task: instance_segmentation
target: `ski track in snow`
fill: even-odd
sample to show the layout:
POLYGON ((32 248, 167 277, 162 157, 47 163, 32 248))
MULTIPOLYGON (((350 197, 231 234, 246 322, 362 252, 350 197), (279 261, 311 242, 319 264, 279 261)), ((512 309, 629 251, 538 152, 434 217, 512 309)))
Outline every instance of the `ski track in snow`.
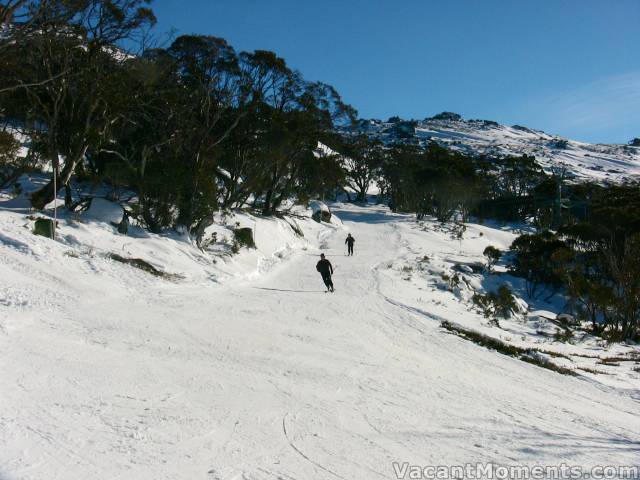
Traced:
POLYGON ((382 266, 414 252, 407 237, 414 222, 381 208, 340 205, 334 211, 356 239, 355 256, 345 257, 343 230, 328 230, 317 239, 320 250, 288 250, 286 261, 253 279, 224 284, 161 281, 96 258, 78 259, 75 273, 57 268, 44 251, 32 257, 25 254, 32 247, 3 240, 0 276, 11 281, 0 283, 0 479, 240 479, 395 479, 391 462, 432 465, 490 462, 502 465, 636 465, 640 454, 640 420, 637 401, 619 390, 600 387, 585 379, 568 377, 496 353, 441 331, 442 314, 429 312, 429 304, 410 305, 397 296, 404 286, 383 271, 382 266), (324 294, 314 263, 322 250, 335 265, 335 294, 324 294))

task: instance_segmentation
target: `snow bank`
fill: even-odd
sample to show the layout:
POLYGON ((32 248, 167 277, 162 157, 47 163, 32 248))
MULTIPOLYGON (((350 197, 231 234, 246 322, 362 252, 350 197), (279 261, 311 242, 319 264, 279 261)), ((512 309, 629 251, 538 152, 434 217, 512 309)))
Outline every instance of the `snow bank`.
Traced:
POLYGON ((118 223, 122 220, 124 211, 122 207, 119 205, 102 198, 93 198, 87 211, 82 214, 82 218, 86 221, 101 222, 109 225, 118 223))

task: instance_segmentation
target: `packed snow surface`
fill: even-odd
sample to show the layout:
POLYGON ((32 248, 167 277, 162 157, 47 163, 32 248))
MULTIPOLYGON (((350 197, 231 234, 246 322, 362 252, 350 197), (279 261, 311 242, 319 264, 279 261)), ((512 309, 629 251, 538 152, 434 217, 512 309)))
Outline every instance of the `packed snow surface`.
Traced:
MULTIPOLYGON (((267 220, 241 214, 227 222, 254 228, 258 250, 242 249, 238 255, 222 255, 214 248, 230 230, 218 226, 217 241, 202 252, 180 235, 151 235, 133 226, 129 237, 121 236, 103 219, 115 220, 120 212, 100 202, 82 219, 62 219, 56 241, 33 235, 27 214, 0 209, 0 476, 1 480, 28 479, 207 479, 344 479, 396 479, 392 462, 416 465, 460 465, 479 462, 503 465, 637 465, 640 452, 639 375, 630 369, 615 381, 585 372, 573 378, 494 352, 443 330, 442 319, 490 330, 483 318, 465 306, 465 293, 438 287, 435 273, 455 261, 478 261, 486 244, 506 248, 516 234, 506 229, 470 225, 461 240, 380 206, 332 205, 332 224, 318 224, 307 218, 297 219, 305 238, 298 237, 284 219, 267 220), (143 259, 175 277, 161 278, 108 258, 108 252, 143 259), (314 265, 322 251, 335 266, 335 294, 326 293, 314 265), (356 239, 354 257, 345 257, 344 238, 349 231, 356 239), (428 255, 429 268, 417 268, 417 259, 428 255)), ((528 329, 515 321, 505 327, 524 341, 528 329)), ((595 344, 584 347, 594 357, 607 355, 606 347, 595 344)))

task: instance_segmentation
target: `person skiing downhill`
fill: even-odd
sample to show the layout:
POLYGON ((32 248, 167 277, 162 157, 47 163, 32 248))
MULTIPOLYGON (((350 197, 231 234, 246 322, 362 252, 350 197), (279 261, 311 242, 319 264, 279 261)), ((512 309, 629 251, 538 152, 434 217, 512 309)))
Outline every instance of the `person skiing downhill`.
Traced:
POLYGON ((345 240, 345 244, 347 244, 348 248, 348 256, 352 256, 353 254, 353 247, 355 240, 351 235, 350 232, 345 240))
POLYGON ((317 262, 316 269, 321 274, 323 281, 326 286, 329 292, 334 292, 334 288, 332 280, 333 268, 331 263, 326 259, 324 254, 320 254, 321 259, 317 262))

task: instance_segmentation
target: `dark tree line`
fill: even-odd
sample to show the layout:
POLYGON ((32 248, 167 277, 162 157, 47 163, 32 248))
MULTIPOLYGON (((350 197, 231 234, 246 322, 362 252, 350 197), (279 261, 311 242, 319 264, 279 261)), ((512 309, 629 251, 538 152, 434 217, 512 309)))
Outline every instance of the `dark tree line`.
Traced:
POLYGON ((568 298, 571 310, 580 318, 591 322, 593 332, 612 340, 640 339, 640 242, 640 190, 637 185, 607 186, 591 186, 577 186, 582 195, 591 197, 588 215, 581 219, 576 217, 554 232, 548 231, 519 237, 512 247, 516 254, 514 271, 525 278, 531 294, 535 295, 541 285, 551 287, 552 291, 562 290, 568 298))
POLYGON ((318 155, 318 141, 332 132, 337 122, 350 122, 356 114, 330 85, 307 81, 275 54, 267 51, 237 52, 223 38, 195 35, 179 36, 168 48, 148 48, 133 56, 121 46, 135 44, 156 21, 145 0, 33 0, 0 3, 0 16, 6 26, 0 39, 0 115, 19 125, 31 141, 30 155, 53 167, 54 174, 48 184, 30 197, 34 208, 41 209, 54 198, 54 184, 67 190, 67 207, 72 208, 71 177, 111 184, 115 189, 135 191, 137 199, 132 212, 152 231, 180 225, 195 233, 203 229, 216 209, 240 207, 249 204, 270 216, 290 201, 304 201, 343 184, 344 169, 337 155, 318 155))
MULTIPOLYGON (((165 48, 147 48, 132 56, 121 45, 135 45, 156 22, 147 0, 15 0, 0 3, 0 12, 5 26, 0 41, 0 115, 20 124, 32 143, 26 168, 32 166, 35 159, 52 166, 55 173, 49 183, 30 197, 34 208, 41 209, 53 199, 55 186, 66 189, 66 207, 74 208, 71 186, 72 177, 111 184, 115 191, 130 190, 137 195, 130 212, 154 232, 167 227, 183 226, 196 235, 211 221, 213 210, 250 206, 269 216, 291 202, 304 202, 313 197, 335 196, 337 192, 355 192, 355 201, 364 201, 370 185, 378 183, 381 197, 395 210, 435 216, 443 222, 458 216, 522 216, 529 206, 533 188, 544 175, 531 156, 499 160, 473 158, 432 145, 425 149, 410 145, 386 146, 363 135, 338 135, 334 127, 354 121, 355 112, 330 85, 307 81, 275 54, 267 51, 237 52, 222 38, 198 35, 181 36, 165 48), (329 146, 330 152, 319 148, 319 142, 329 146)), ((21 169, 12 165, 13 178, 21 169)))
POLYGON ((466 221, 471 217, 516 220, 535 219, 541 222, 551 215, 554 191, 548 192, 546 186, 551 181, 533 157, 525 155, 518 157, 474 157, 449 150, 434 143, 425 148, 405 144, 395 145, 385 151, 380 165, 378 182, 381 191, 389 200, 391 208, 400 211, 416 213, 418 219, 431 214, 441 221, 459 220, 466 221))
POLYGON ((566 292, 576 313, 592 321, 594 331, 621 339, 638 337, 640 312, 640 215, 640 194, 637 186, 599 187, 566 182, 563 173, 546 174, 533 157, 472 157, 432 144, 425 148, 410 144, 385 145, 364 135, 343 134, 356 113, 330 85, 306 80, 272 51, 238 52, 222 38, 191 34, 176 38, 169 46, 148 48, 147 34, 156 22, 148 0, 0 0, 0 118, 30 139, 27 157, 18 158, 19 145, 12 130, 0 129, 0 183, 7 185, 23 172, 47 165, 51 180, 30 196, 33 207, 42 210, 54 197, 54 185, 66 191, 65 204, 70 210, 77 207, 72 193, 72 179, 110 185, 115 196, 124 191, 135 199, 127 203, 128 212, 152 231, 181 226, 199 240, 217 209, 252 208, 264 215, 274 215, 291 205, 346 192, 350 200, 365 201, 370 185, 378 185, 380 201, 384 201, 395 211, 414 213, 418 219, 430 214, 440 221, 464 221, 473 216, 531 223, 542 233, 521 237, 512 245, 517 257, 513 272, 526 278, 530 294, 535 297, 541 285, 566 292), (138 48, 134 55, 123 46, 138 48))
POLYGON ((560 168, 547 175, 532 156, 496 158, 468 157, 433 144, 425 149, 410 145, 398 145, 384 150, 378 169, 380 189, 393 210, 415 213, 418 219, 429 214, 441 221, 465 220, 472 216, 520 222, 536 226, 539 233, 519 236, 511 247, 515 255, 511 271, 525 280, 529 297, 561 293, 567 300, 567 308, 579 318, 591 322, 593 333, 615 341, 640 338, 640 189, 638 184, 616 185, 599 185, 567 180, 565 172, 560 168))

